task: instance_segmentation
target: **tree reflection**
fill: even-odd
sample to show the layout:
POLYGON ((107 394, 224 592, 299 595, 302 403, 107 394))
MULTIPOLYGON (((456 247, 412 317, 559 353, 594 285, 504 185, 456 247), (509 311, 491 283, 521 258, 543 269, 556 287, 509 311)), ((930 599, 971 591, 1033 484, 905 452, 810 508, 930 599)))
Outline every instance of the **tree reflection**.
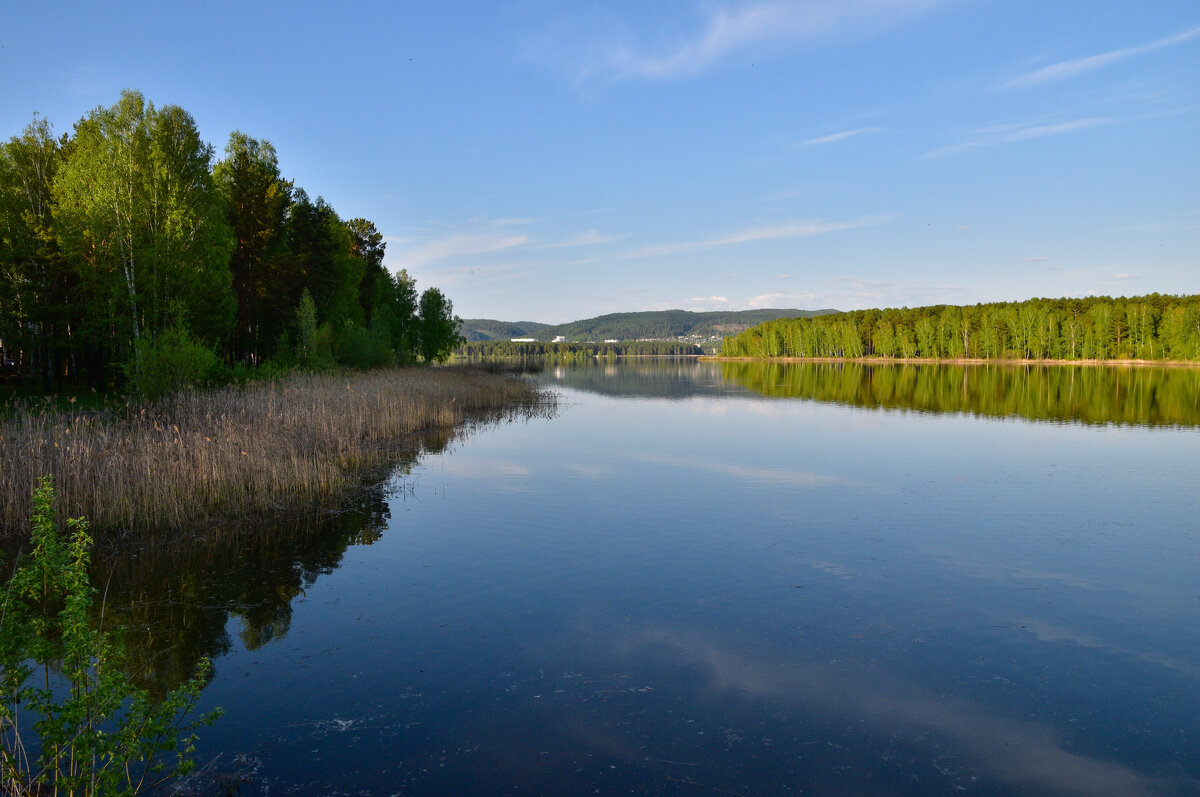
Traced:
POLYGON ((799 398, 871 408, 940 413, 962 412, 985 416, 1016 417, 1042 421, 1188 427, 1200 425, 1200 368, 974 365, 741 362, 721 363, 724 378, 762 395, 781 398, 799 398))
POLYGON ((336 571, 350 546, 373 544, 382 537, 390 522, 389 489, 425 453, 441 453, 457 436, 454 429, 439 429, 421 437, 419 452, 374 473, 366 485, 335 511, 298 515, 213 529, 171 542, 115 543, 97 554, 93 578, 104 594, 104 624, 124 628, 129 674, 139 686, 161 696, 189 676, 200 657, 218 658, 232 648, 231 627, 247 649, 254 650, 285 637, 290 629, 293 600, 304 593, 322 575, 336 571))

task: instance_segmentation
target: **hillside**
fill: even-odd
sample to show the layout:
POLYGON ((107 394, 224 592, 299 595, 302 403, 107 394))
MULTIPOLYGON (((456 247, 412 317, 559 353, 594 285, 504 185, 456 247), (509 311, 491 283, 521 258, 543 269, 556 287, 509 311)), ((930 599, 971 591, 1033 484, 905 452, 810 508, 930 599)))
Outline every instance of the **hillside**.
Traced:
POLYGON ((462 333, 468 341, 525 337, 533 337, 540 341, 549 341, 561 335, 572 341, 588 341, 654 339, 667 339, 683 337, 710 338, 736 334, 764 322, 784 318, 810 317, 838 312, 834 310, 759 309, 757 310, 700 312, 676 310, 615 313, 558 325, 549 325, 526 322, 507 322, 482 319, 463 320, 462 333))
POLYGON ((510 322, 487 319, 463 319, 460 328, 460 332, 467 341, 506 340, 519 337, 535 337, 538 331, 548 328, 549 325, 543 323, 524 321, 510 322))

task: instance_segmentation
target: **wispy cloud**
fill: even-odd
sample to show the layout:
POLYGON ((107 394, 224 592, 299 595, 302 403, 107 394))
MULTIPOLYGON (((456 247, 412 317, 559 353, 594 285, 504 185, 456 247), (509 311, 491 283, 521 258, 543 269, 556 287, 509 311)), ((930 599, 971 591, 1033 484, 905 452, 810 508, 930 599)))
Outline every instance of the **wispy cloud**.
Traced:
POLYGON ((821 291, 819 302, 821 306, 850 310, 885 307, 913 307, 940 304, 966 304, 974 300, 967 290, 959 286, 941 285, 917 285, 853 277, 836 277, 823 281, 827 289, 821 291))
POLYGON ((1112 282, 1121 281, 1138 280, 1142 278, 1142 275, 1133 273, 1119 273, 1112 276, 1109 281, 1112 282))
POLYGON ((1090 117, 1062 122, 989 126, 971 131, 967 140, 925 153, 921 159, 934 159, 999 145, 1076 132, 1087 129, 1112 124, 1113 120, 1101 117, 1090 117))
POLYGON ((1041 262, 1048 261, 1050 258, 1043 256, 1030 256, 1021 258, 1025 262, 1041 262))
POLYGON ((801 292, 786 293, 782 292, 772 292, 750 297, 745 303, 746 309, 753 309, 812 306, 818 298, 816 294, 801 292))
POLYGON ((1120 232, 1164 232, 1200 229, 1200 214, 1180 214, 1185 217, 1168 221, 1156 222, 1150 222, 1139 224, 1120 226, 1115 229, 1120 232))
POLYGON ((644 247, 626 252, 623 256, 630 259, 652 257, 705 250, 719 247, 766 240, 806 237, 837 231, 878 225, 888 221, 888 216, 872 216, 848 221, 834 222, 819 220, 800 221, 782 225, 752 228, 705 240, 669 243, 644 247))
POLYGON ((511 235, 486 234, 454 234, 430 240, 398 252, 396 258, 401 266, 408 268, 425 267, 450 258, 471 256, 501 251, 526 244, 530 240, 525 234, 511 235))
POLYGON ((868 127, 841 131, 824 136, 810 139, 800 142, 798 146, 812 146, 829 144, 865 134, 881 132, 884 128, 874 127, 868 127))
POLYGON ((539 248, 548 249, 589 246, 604 244, 624 239, 628 235, 605 235, 593 229, 572 236, 564 240, 550 243, 542 244, 539 248))
POLYGON ((1106 66, 1112 63, 1138 56, 1157 50, 1179 45, 1200 37, 1200 26, 1142 45, 1114 50, 1086 57, 1063 61, 1021 75, 1001 85, 1000 88, 1016 88, 1032 86, 1071 78, 1106 66))
POLYGON ((713 295, 715 296, 701 297, 694 297, 688 300, 691 302, 698 303, 726 303, 729 301, 727 297, 713 295))
POLYGON ((639 48, 625 42, 612 43, 601 49, 598 56, 582 70, 579 76, 582 81, 635 79, 666 80, 690 77, 703 72, 725 59, 747 51, 762 52, 763 48, 776 48, 795 42, 824 40, 870 33, 943 4, 947 0, 810 0, 806 2, 755 2, 721 5, 710 8, 698 29, 669 43, 649 48, 639 48))
POLYGON ((470 222, 477 224, 485 224, 495 226, 518 226, 536 223, 539 219, 531 217, 491 218, 477 217, 473 217, 470 222))

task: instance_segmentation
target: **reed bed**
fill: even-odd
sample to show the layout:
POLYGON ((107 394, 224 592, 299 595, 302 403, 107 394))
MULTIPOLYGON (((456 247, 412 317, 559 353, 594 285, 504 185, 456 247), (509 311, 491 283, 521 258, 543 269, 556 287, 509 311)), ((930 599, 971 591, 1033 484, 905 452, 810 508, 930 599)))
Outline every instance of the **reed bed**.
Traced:
POLYGON ((157 402, 96 413, 46 413, 34 407, 18 409, 0 422, 0 536, 11 537, 26 533, 32 491, 40 475, 53 476, 61 513, 86 517, 99 530, 149 532, 195 528, 222 519, 336 503, 368 470, 413 447, 418 431, 455 426, 471 419, 515 412, 553 412, 554 396, 518 379, 461 368, 422 368, 343 374, 297 374, 282 379, 179 394, 157 402))

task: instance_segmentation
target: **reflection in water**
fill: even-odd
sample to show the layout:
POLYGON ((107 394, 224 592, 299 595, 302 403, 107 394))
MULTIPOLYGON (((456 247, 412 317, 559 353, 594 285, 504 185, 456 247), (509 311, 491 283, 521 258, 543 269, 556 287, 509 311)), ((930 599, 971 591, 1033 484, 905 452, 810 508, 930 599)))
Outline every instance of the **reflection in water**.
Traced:
POLYGON ((201 657, 216 659, 230 650, 232 642, 227 629, 231 617, 240 621, 239 640, 250 651, 285 637, 290 629, 293 600, 305 593, 320 576, 336 570, 349 547, 375 543, 387 527, 390 514, 388 485, 407 473, 423 454, 443 452, 462 430, 438 429, 425 432, 412 454, 370 475, 367 485, 335 511, 304 513, 274 522, 213 529, 195 537, 168 543, 153 541, 140 546, 123 544, 116 551, 96 551, 93 582, 107 586, 105 593, 106 622, 126 628, 125 641, 129 672, 137 685, 161 696, 190 676, 201 657))
POLYGON ((723 362, 720 369, 725 378, 758 393, 774 398, 799 398, 871 408, 899 409, 938 413, 966 412, 977 415, 1102 424, 1112 423, 1145 426, 1200 426, 1200 368, 902 364, 723 362))
MULTIPOLYGON (((97 556, 97 584, 108 584, 108 617, 128 625, 140 683, 161 692, 179 682, 202 654, 215 657, 216 674, 203 698, 228 712, 200 742, 200 759, 242 779, 239 794, 660 793, 695 794, 1196 794, 1197 790, 1196 638, 1179 630, 1195 628, 1195 413, 1197 371, 830 365, 633 360, 544 370, 535 378, 567 389, 568 410, 550 424, 506 425, 415 469, 401 496, 375 485, 337 512, 260 527, 220 529, 195 538, 97 556), (1189 428, 1165 432, 852 411, 843 405, 1189 428), (821 400, 826 405, 764 400, 763 395, 821 400)), ((427 440, 425 451, 442 451, 451 437, 427 440)))
MULTIPOLYGON (((822 662, 813 660, 769 661, 746 654, 744 647, 721 643, 709 637, 662 627, 632 630, 603 639, 625 661, 650 658, 666 671, 675 670, 681 680, 699 672, 708 701, 730 697, 743 702, 761 701, 777 709, 782 707, 825 716, 886 741, 876 753, 882 760, 906 759, 915 751, 905 749, 911 740, 921 739, 940 748, 940 769, 946 791, 973 791, 981 786, 970 773, 981 771, 1023 793, 1067 795, 1150 795, 1167 788, 1200 789, 1200 782, 1186 777, 1173 784, 1145 777, 1126 767, 1065 749, 1050 726, 998 716, 971 702, 935 694, 872 668, 841 661, 822 662)), ((930 784, 928 788, 940 792, 944 787, 930 784)))

